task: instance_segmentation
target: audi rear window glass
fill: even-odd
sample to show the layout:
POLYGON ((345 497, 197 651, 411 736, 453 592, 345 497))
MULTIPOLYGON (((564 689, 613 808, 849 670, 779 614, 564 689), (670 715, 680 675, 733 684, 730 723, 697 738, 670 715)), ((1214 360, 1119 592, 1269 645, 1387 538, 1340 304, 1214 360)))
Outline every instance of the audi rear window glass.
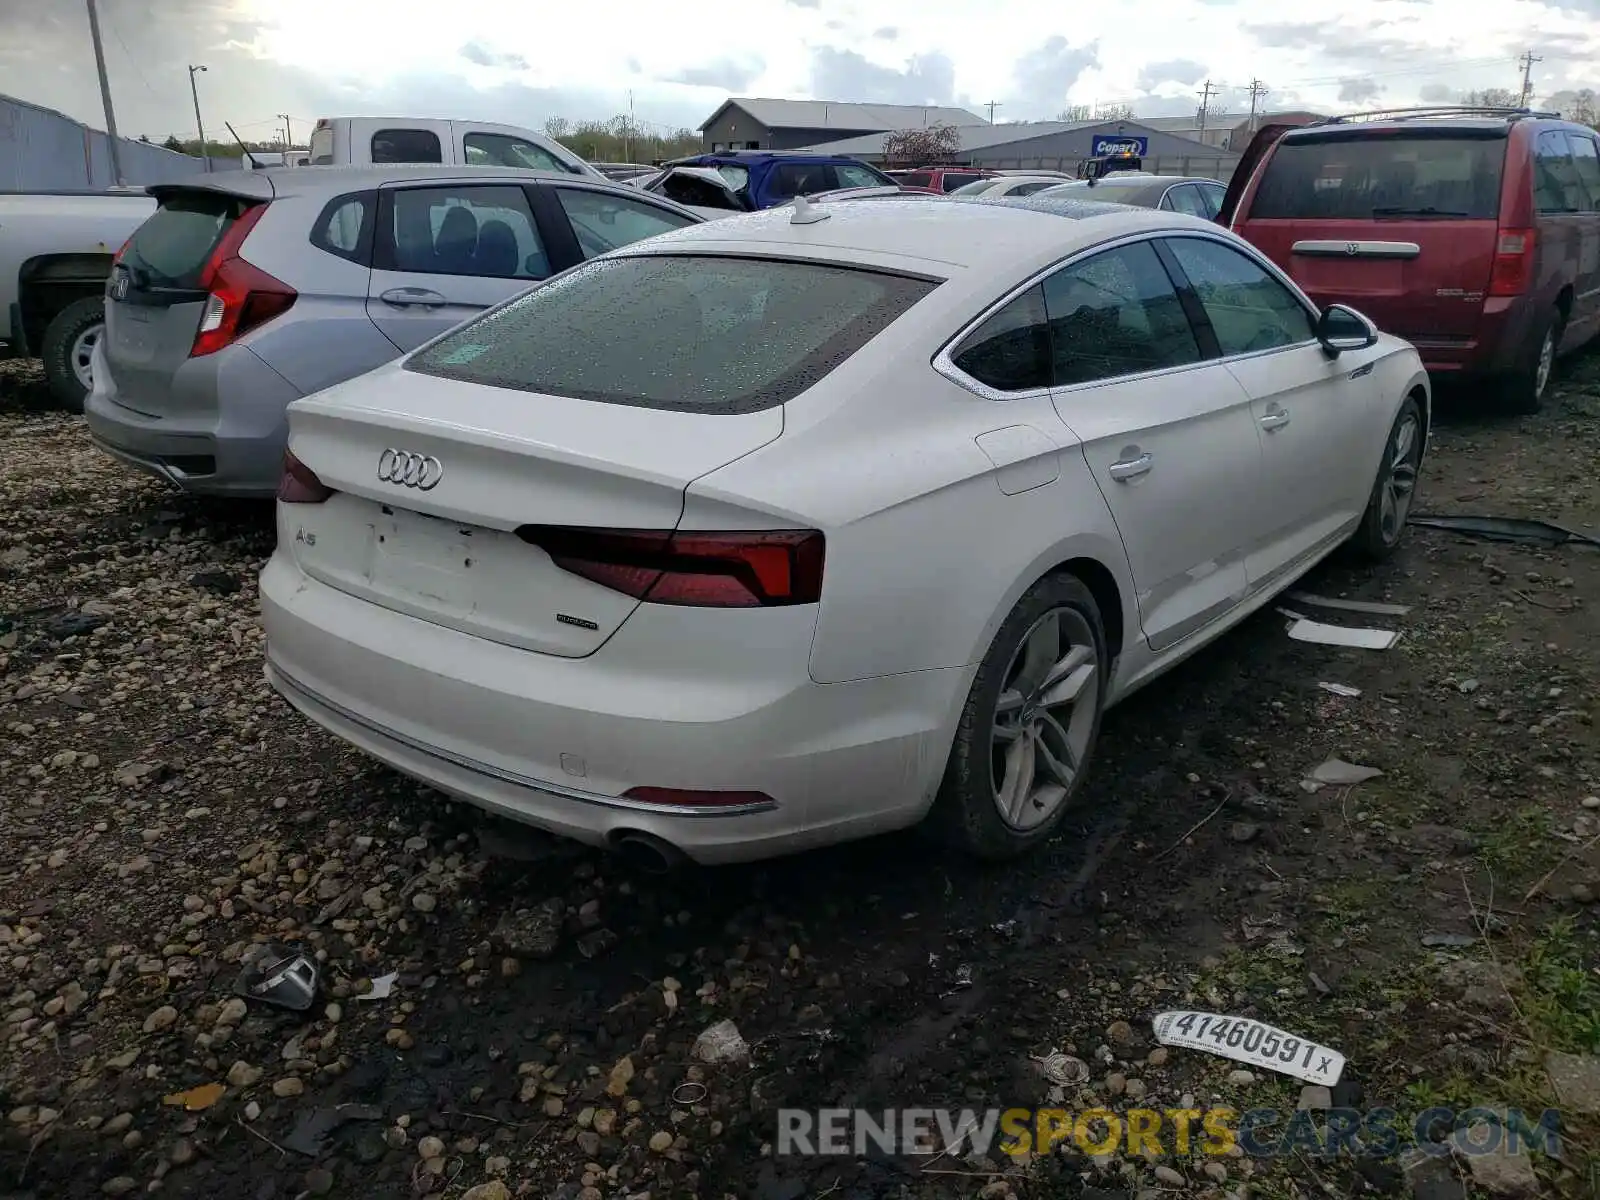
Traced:
POLYGON ((156 211, 136 230, 121 262, 130 271, 136 287, 197 288, 211 254, 229 227, 249 207, 245 201, 221 193, 196 189, 163 194, 156 211))
POLYGON ((734 257, 673 255, 608 258, 588 263, 450 333, 406 361, 406 369, 438 377, 522 391, 648 408, 717 414, 749 413, 782 404, 820 381, 935 287, 935 281, 853 267, 734 257))
POLYGON ((1419 135, 1370 133, 1363 136, 1306 139, 1284 138, 1272 153, 1248 212, 1249 219, 1369 220, 1373 219, 1495 219, 1498 215, 1502 173, 1507 146, 1506 137, 1419 135))

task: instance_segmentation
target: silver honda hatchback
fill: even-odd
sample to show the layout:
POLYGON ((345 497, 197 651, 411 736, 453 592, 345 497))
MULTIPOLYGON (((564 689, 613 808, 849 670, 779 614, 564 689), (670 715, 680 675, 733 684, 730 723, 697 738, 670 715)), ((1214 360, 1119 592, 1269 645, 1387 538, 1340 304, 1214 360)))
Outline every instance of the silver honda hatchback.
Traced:
POLYGON ((277 487, 287 428, 285 409, 291 401, 361 374, 416 348, 475 314, 577 263, 638 240, 703 220, 670 200, 564 173, 409 165, 376 168, 309 167, 215 174, 149 188, 159 207, 119 252, 107 287, 106 332, 95 352, 85 414, 92 438, 103 450, 190 493, 270 497, 277 487))

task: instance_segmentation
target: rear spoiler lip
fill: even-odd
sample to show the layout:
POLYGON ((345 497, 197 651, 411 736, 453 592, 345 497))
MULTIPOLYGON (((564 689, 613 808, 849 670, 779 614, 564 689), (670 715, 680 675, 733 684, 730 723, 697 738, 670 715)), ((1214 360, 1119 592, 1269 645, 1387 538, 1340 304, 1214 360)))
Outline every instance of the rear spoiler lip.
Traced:
POLYGON ((278 196, 272 179, 262 172, 239 170, 197 175, 188 179, 149 185, 144 190, 159 202, 166 196, 185 191, 198 191, 211 192, 247 201, 270 202, 278 196))

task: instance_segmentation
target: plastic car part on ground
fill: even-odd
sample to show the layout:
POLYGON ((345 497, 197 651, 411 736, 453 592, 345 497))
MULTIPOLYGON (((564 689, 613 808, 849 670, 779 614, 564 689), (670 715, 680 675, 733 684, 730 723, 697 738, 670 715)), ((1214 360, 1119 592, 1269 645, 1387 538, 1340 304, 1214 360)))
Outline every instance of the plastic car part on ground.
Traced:
POLYGON ((1377 650, 1385 650, 1393 646, 1402 635, 1396 631, 1331 625, 1311 619, 1289 609, 1279 608, 1278 612, 1292 621, 1287 631, 1290 638, 1294 640, 1326 645, 1377 650))
POLYGON ((235 984, 235 994, 248 999, 258 1000, 293 1011, 307 1011, 314 1002, 320 985, 320 970, 315 961, 303 953, 269 945, 264 954, 252 962, 246 963, 235 984))
POLYGON ((1349 763, 1337 758, 1330 758, 1307 772, 1301 786, 1308 791, 1315 792, 1326 786, 1353 786, 1381 776, 1383 772, 1377 768, 1349 763))
POLYGON ((1252 1019, 1200 1011, 1171 1011, 1158 1014, 1152 1023, 1156 1039, 1162 1045, 1194 1049, 1329 1087, 1337 1083, 1345 1067, 1345 1057, 1336 1050, 1252 1019))
POLYGON ((1553 547, 1573 542, 1600 546, 1600 537, 1566 528, 1551 522, 1535 519, 1482 516, 1436 516, 1415 514, 1409 517, 1409 524, 1439 529, 1486 540, 1553 547))

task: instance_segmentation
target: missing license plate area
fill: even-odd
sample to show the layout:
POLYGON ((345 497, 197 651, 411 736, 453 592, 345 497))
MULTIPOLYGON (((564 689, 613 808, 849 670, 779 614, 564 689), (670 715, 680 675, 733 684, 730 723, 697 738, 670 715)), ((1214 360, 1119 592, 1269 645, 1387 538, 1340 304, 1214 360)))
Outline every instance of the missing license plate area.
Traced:
POLYGON ((455 524, 387 509, 383 517, 371 526, 368 582, 379 591, 420 599, 458 611, 472 610, 474 593, 472 534, 455 524))

